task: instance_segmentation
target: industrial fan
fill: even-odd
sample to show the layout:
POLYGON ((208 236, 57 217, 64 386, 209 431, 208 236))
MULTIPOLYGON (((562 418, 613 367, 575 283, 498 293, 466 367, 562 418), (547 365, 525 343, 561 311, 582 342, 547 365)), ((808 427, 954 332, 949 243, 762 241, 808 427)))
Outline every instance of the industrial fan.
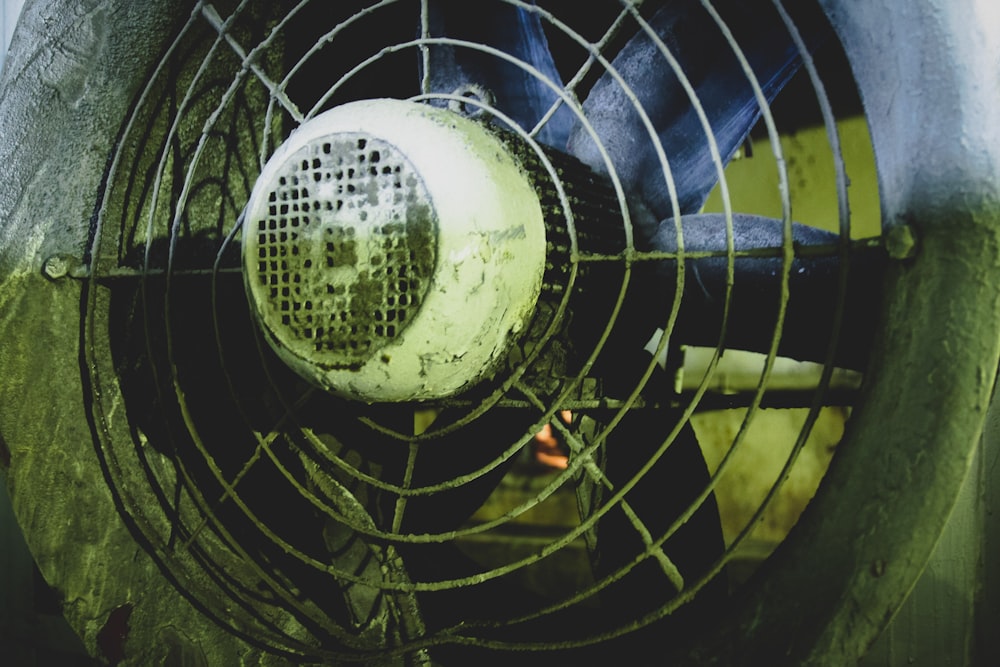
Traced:
POLYGON ((259 2, 71 3, 29 2, 1 88, 3 146, 0 442, 14 505, 41 570, 63 597, 61 608, 92 652, 109 664, 465 664, 487 661, 759 664, 842 661, 859 655, 892 614, 926 560, 965 472, 996 372, 998 291, 996 85, 979 79, 1000 49, 995 27, 968 24, 963 3, 800 3, 688 0, 595 3, 429 0, 259 2), (847 436, 806 516, 750 581, 732 590, 724 571, 743 537, 724 544, 713 495, 724 465, 709 474, 690 424, 724 350, 758 351, 765 359, 741 432, 765 400, 777 356, 822 363, 794 460, 839 368, 865 372, 847 436), (839 231, 795 223, 773 105, 791 84, 805 87, 828 133, 836 171, 839 231), (882 189, 883 238, 852 240, 846 176, 821 63, 830 55, 853 70, 871 129, 882 189), (728 198, 726 166, 753 135, 771 142, 783 200, 778 218, 742 211, 728 198), (529 456, 532 441, 545 429, 563 446, 564 464, 497 517, 473 519, 474 513, 529 456), (535 540, 533 549, 481 556, 474 543, 559 497, 571 497, 577 520, 535 540), (677 391, 675 377, 691 344, 712 351, 707 371, 690 392, 677 391), (571 584, 542 590, 527 582, 575 566, 571 584), (721 211, 704 208, 711 190, 721 192, 721 211))

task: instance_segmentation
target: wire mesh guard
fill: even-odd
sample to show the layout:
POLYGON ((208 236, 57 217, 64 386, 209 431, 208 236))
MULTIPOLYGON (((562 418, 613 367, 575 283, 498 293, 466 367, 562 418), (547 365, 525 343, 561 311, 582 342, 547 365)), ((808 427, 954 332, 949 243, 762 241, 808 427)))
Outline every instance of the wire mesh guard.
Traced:
MULTIPOLYGON (((545 660, 553 650, 617 650, 671 634, 679 642, 723 602, 735 583, 726 566, 739 558, 826 405, 845 403, 830 383, 841 368, 862 371, 879 263, 876 240, 855 241, 833 108, 816 67, 846 68, 818 9, 797 7, 792 18, 779 3, 603 2, 583 17, 567 3, 401 1, 372 3, 198 3, 138 99, 113 159, 93 241, 85 303, 85 352, 99 447, 113 490, 136 537, 184 592, 210 616, 260 647, 296 660, 464 660, 479 651, 530 650, 545 660), (301 182, 352 184, 341 161, 371 166, 358 180, 401 178, 410 158, 376 137, 307 148, 281 177, 287 189, 273 192, 274 216, 251 221, 241 215, 264 164, 297 126, 345 102, 384 96, 472 115, 502 139, 537 191, 547 227, 545 276, 533 319, 507 351, 505 362, 473 388, 445 401, 366 404, 337 397, 295 374, 268 345, 250 307, 243 272, 268 291, 275 328, 342 363, 399 335, 449 257, 386 254, 380 264, 395 267, 378 304, 354 314, 342 284, 312 273, 362 261, 348 251, 358 231, 335 216, 345 197, 312 198, 301 182), (752 425, 768 403, 808 409, 766 498, 723 538, 715 498, 752 425), (835 177, 827 186, 838 210, 834 232, 795 223, 780 133, 782 124, 825 123, 835 177), (729 195, 726 165, 748 145, 771 146, 781 208, 765 218, 729 195), (708 470, 690 423, 696 412, 742 402, 745 409, 733 439, 708 470), (725 349, 746 349, 763 355, 754 388, 741 398, 712 393, 725 349), (771 382, 780 355, 821 363, 817 384, 790 397, 771 382), (542 430, 556 441, 563 468, 541 468, 530 452, 542 430), (313 208, 328 216, 314 246, 299 243, 313 208), (682 365, 685 344, 707 352, 703 370, 682 365), (791 107, 769 104, 786 84, 801 91, 791 107), (259 262, 243 265, 241 246, 254 243, 259 262), (565 520, 551 526, 532 519, 560 509, 565 520), (508 502, 477 512, 503 492, 508 502)), ((388 247, 413 242, 412 230, 381 229, 388 247)), ((426 227, 422 247, 432 247, 437 230, 426 227)))

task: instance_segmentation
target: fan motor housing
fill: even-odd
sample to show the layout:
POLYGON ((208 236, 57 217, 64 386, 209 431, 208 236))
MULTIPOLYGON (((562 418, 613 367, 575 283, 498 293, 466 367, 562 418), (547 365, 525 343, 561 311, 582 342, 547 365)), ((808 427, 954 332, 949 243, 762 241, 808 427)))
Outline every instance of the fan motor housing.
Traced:
POLYGON ((545 227, 539 198, 521 167, 495 136, 479 124, 448 111, 416 103, 385 99, 349 103, 319 115, 298 127, 267 162, 251 194, 243 226, 243 262, 246 287, 256 318, 273 349, 297 373, 330 392, 368 402, 426 400, 448 397, 477 382, 493 370, 530 317, 540 292, 545 262, 545 227))

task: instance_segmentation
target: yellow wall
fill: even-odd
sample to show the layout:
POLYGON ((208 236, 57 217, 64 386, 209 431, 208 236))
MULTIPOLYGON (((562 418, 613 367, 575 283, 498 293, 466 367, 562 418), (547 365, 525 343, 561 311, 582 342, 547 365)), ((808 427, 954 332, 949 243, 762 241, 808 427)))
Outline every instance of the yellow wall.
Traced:
MULTIPOLYGON (((793 220, 832 231, 838 231, 839 220, 834 163, 825 128, 813 127, 779 137, 787 169, 793 220)), ((852 239, 875 236, 880 233, 880 211, 873 154, 865 120, 861 117, 853 117, 838 122, 846 173, 850 182, 848 191, 852 222, 852 239)), ((733 211, 781 218, 782 209, 778 179, 777 160, 767 139, 753 142, 752 156, 733 160, 725 170, 733 211)), ((710 195, 705 207, 705 212, 721 212, 723 208, 718 185, 710 195)))

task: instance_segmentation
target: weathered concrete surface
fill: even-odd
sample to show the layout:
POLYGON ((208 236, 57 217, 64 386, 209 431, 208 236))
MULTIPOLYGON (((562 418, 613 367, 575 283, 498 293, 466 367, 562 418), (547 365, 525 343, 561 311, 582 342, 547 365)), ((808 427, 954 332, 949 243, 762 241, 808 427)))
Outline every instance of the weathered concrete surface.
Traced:
POLYGON ((44 259, 57 253, 82 258, 105 164, 136 88, 177 18, 186 15, 179 2, 134 3, 93 0, 72 3, 38 0, 26 4, 21 30, 16 34, 0 87, 0 344, 0 433, 8 448, 3 463, 15 513, 44 576, 63 598, 63 611, 91 654, 124 664, 156 664, 183 658, 183 664, 236 664, 247 647, 205 620, 161 574, 129 532, 116 509, 94 449, 80 367, 80 283, 68 279, 52 282, 41 276, 44 259))

